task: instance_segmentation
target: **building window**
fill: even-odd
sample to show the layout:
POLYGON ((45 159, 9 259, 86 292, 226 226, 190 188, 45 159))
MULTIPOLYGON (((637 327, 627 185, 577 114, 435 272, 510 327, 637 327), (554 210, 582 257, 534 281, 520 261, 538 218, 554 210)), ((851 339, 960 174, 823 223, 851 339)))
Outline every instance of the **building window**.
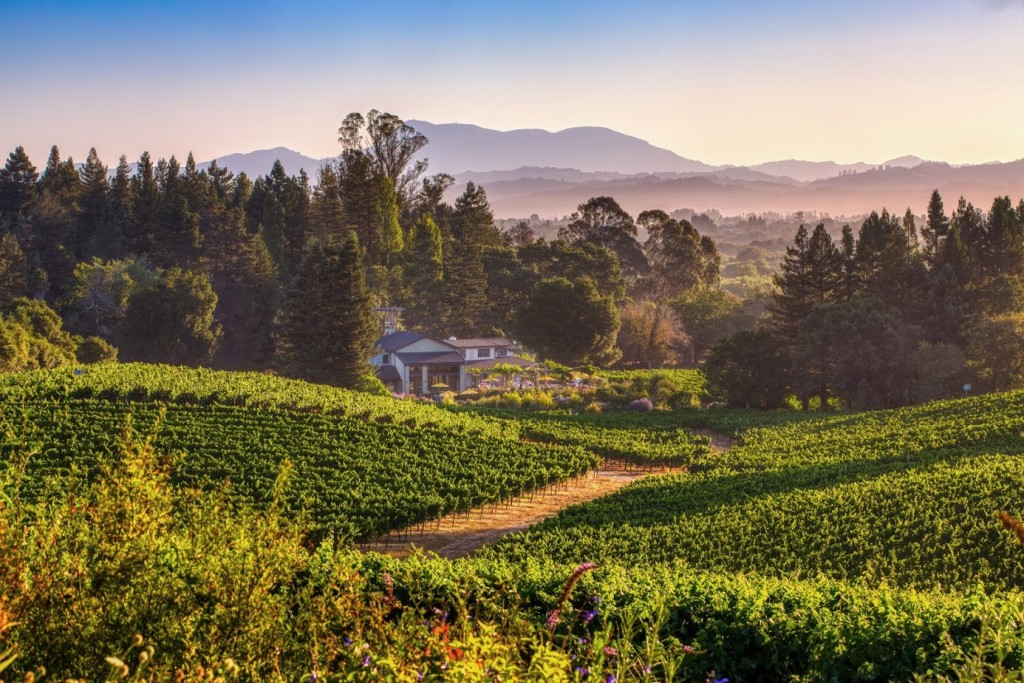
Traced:
POLYGON ((390 354, 386 353, 385 352, 382 356, 382 364, 386 365, 390 364, 390 354))
POLYGON ((508 349, 505 347, 497 347, 495 350, 495 357, 506 357, 508 354, 508 349))
POLYGON ((477 351, 477 358, 481 359, 490 358, 491 356, 491 348, 478 348, 477 351))

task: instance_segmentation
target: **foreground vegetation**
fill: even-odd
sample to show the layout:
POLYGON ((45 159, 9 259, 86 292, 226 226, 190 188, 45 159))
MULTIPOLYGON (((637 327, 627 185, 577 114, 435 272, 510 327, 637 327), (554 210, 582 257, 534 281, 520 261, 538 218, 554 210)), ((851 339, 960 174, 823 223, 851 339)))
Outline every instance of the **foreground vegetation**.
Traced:
POLYGON ((116 454, 102 458, 100 475, 90 486, 78 481, 65 496, 27 505, 19 495, 17 473, 8 474, 0 505, 0 648, 16 655, 4 675, 47 672, 56 681, 66 677, 201 680, 211 677, 248 680, 538 680, 702 680, 722 674, 733 680, 907 680, 914 671, 954 675, 1021 665, 1022 647, 1015 630, 1024 602, 1016 592, 996 599, 977 592, 950 594, 852 586, 824 580, 803 581, 706 574, 679 567, 572 566, 534 560, 521 564, 481 559, 451 562, 417 557, 401 560, 306 545, 303 525, 282 515, 285 480, 279 481, 271 507, 261 512, 233 505, 223 494, 201 494, 170 485, 165 463, 151 445, 125 438, 116 454))

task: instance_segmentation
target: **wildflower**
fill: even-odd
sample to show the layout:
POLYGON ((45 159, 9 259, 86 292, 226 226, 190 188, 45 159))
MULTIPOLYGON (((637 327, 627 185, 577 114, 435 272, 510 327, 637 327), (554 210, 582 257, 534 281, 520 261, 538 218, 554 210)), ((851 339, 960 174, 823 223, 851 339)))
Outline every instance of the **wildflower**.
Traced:
POLYGON ((352 642, 349 637, 347 637, 347 636, 343 638, 343 645, 346 647, 350 647, 352 644, 352 642))
MULTIPOLYGON (((369 667, 371 663, 371 658, 369 654, 365 654, 362 664, 362 667, 369 667)), ((715 683, 721 683, 716 681, 715 683)), ((728 683, 727 681, 724 683, 728 683)))
POLYGON ((685 654, 692 654, 696 651, 695 650, 692 645, 684 645, 682 649, 685 654))
POLYGON ((607 678, 606 679, 605 683, 617 683, 617 677, 613 674, 609 674, 607 678))
POLYGON ((583 645, 587 643, 587 638, 583 637, 579 637, 578 640, 579 644, 583 645))
POLYGON ((584 574, 595 569, 598 565, 592 562, 586 562, 579 565, 568 578, 559 599, 556 608, 548 615, 547 624, 549 631, 553 631, 559 621, 562 609, 569 597, 575 585, 584 574))
POLYGON ((589 669, 582 667, 577 667, 575 671, 582 678, 588 677, 590 673, 589 669))
POLYGON ((641 668, 641 671, 645 674, 650 674, 652 670, 651 666, 646 664, 641 668))
POLYGON ((613 657, 617 656, 617 648, 610 646, 605 646, 602 650, 605 655, 609 657, 613 657))
POLYGON ((587 610, 582 613, 581 617, 583 625, 586 625, 595 618, 598 614, 598 610, 587 610))

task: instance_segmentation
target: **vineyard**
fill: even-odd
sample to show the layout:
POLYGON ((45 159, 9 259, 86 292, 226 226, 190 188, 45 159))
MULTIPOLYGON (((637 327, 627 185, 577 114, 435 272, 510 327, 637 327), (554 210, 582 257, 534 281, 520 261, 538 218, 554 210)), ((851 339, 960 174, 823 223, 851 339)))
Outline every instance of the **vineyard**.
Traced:
POLYGON ((887 411, 832 415, 714 410, 582 413, 455 408, 355 393, 262 375, 139 365, 110 365, 0 377, 0 459, 8 465, 0 494, 0 620, 9 612, 18 625, 0 633, 0 655, 11 642, 21 647, 13 672, 22 676, 38 663, 61 676, 83 675, 116 653, 137 680, 145 663, 128 644, 136 631, 155 645, 154 680, 173 678, 175 667, 248 680, 399 680, 708 681, 998 680, 1023 666, 1024 556, 1016 537, 999 526, 998 511, 1024 516, 1024 391, 887 411), (316 543, 330 536, 357 540, 508 499, 582 473, 609 457, 639 467, 679 463, 687 471, 643 478, 614 494, 572 507, 465 560, 418 556, 401 559, 357 551, 350 543, 316 543), (736 445, 724 452, 713 452, 696 428, 730 434, 736 445))
POLYGON ((641 430, 626 424, 605 427, 589 426, 568 415, 517 421, 516 416, 455 411, 431 404, 373 396, 268 376, 135 364, 91 367, 77 374, 64 369, 6 376, 0 383, 0 416, 8 427, 0 449, 6 460, 28 454, 24 490, 33 496, 76 470, 87 476, 95 469, 97 455, 114 451, 129 418, 139 434, 155 433, 155 444, 163 452, 180 454, 173 469, 173 480, 181 485, 205 488, 228 481, 237 500, 265 504, 286 461, 292 464, 288 501, 290 510, 307 513, 313 531, 361 539, 514 497, 585 473, 605 457, 641 464, 676 464, 689 461, 707 450, 707 438, 660 423, 641 430))
POLYGON ((569 509, 525 533, 506 538, 492 553, 518 561, 540 556, 566 562, 588 560, 650 564, 674 562, 705 571, 835 579, 925 588, 940 586, 968 589, 982 582, 989 590, 1019 587, 1024 576, 1015 539, 1000 528, 996 515, 1002 509, 1021 515, 1024 496, 1024 394, 1019 392, 883 412, 836 416, 740 431, 740 444, 725 454, 708 455, 690 463, 694 474, 650 479, 636 483, 611 496, 569 509))

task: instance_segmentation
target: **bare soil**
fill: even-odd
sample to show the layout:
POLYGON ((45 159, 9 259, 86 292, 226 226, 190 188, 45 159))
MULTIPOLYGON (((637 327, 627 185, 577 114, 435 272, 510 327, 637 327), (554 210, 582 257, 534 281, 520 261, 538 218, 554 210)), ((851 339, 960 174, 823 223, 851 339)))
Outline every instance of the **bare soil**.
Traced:
MULTIPOLYGON (((631 468, 615 462, 606 462, 598 469, 576 478, 544 489, 511 502, 487 506, 464 514, 450 515, 425 525, 393 533, 361 546, 362 550, 385 553, 397 557, 405 557, 418 548, 451 559, 466 556, 507 534, 523 530, 556 514, 567 507, 611 494, 637 479, 654 475, 686 471, 679 468, 631 468)), ((694 430, 709 437, 713 451, 722 452, 731 447, 734 442, 729 437, 706 430, 694 430)))
POLYGON ((626 469, 608 467, 589 472, 585 475, 537 492, 531 498, 529 494, 508 504, 489 505, 465 514, 446 516, 438 522, 428 522, 422 530, 418 527, 390 535, 390 540, 378 539, 363 546, 363 550, 380 552, 403 558, 417 548, 448 558, 463 557, 507 534, 519 531, 556 514, 564 508, 609 494, 640 478, 653 474, 682 470, 656 469, 626 469))
POLYGON ((734 440, 730 437, 726 435, 706 429, 693 429, 694 432, 708 437, 711 440, 709 445, 712 451, 720 453, 729 450, 734 444, 734 440))

